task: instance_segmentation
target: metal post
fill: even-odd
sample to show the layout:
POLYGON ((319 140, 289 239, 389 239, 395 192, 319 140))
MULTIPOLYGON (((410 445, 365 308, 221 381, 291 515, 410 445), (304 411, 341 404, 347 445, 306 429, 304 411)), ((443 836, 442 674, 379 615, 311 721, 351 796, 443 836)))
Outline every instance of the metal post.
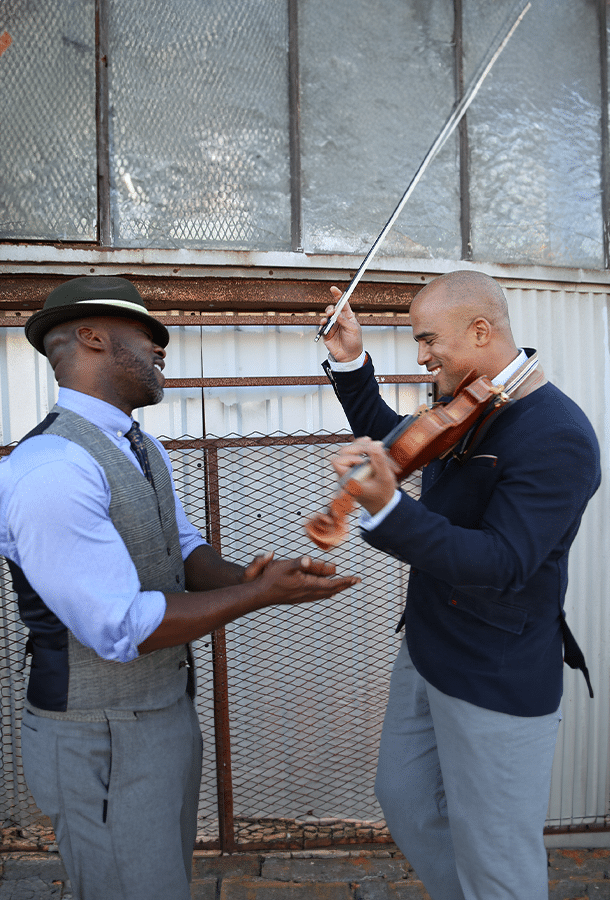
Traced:
POLYGON ((108 9, 108 0, 95 0, 96 46, 96 119, 97 141, 97 242, 103 247, 111 247, 110 206, 110 180, 109 113, 108 70, 109 36, 108 9))
POLYGON ((604 268, 610 268, 610 175, 609 122, 608 57, 607 8, 606 0, 598 0, 598 11, 600 54, 601 110, 601 198, 602 205, 604 268))
MULTIPOLYGON (((471 228, 469 163, 469 143, 467 119, 466 113, 460 121, 458 127, 459 153, 460 205, 461 247, 461 258, 470 261, 473 257, 473 252, 471 228)), ((461 101, 464 95, 463 38, 463 5, 462 0, 454 0, 454 43, 456 94, 457 102, 461 101)))
POLYGON ((288 0, 288 26, 289 30, 288 41, 289 109, 290 182, 291 188, 291 248, 293 252, 300 252, 302 248, 302 216, 300 130, 300 99, 297 0, 288 0))
MULTIPOLYGON (((228 673, 226 649, 226 632, 223 626, 211 634, 212 645, 215 739, 220 850, 224 852, 232 852, 235 848, 233 812, 233 797, 228 690, 228 673)), ((208 520, 208 539, 217 552, 221 552, 218 456, 216 448, 210 448, 205 452, 206 470, 206 497, 208 520)))

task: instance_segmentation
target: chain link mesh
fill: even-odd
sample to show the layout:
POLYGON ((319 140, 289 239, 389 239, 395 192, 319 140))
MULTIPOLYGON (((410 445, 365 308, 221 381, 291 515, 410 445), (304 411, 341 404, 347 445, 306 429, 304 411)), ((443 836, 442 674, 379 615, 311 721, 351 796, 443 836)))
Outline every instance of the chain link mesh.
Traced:
POLYGON ((0 55, 0 160, 0 238, 95 241, 97 216, 95 86, 95 20, 93 0, 76 3, 53 0, 43 3, 23 3, 18 0, 5 0, 0 6, 0 34, 6 34, 8 45, 0 55))
MULTIPOLYGON (((399 641, 393 630, 402 610, 408 568, 364 544, 354 521, 349 541, 328 556, 340 573, 360 574, 363 583, 333 599, 305 605, 276 607, 246 616, 226 627, 231 757, 222 760, 233 774, 233 824, 235 845, 268 845, 279 842, 328 844, 357 838, 368 839, 384 825, 373 792, 376 753, 391 665, 399 641)), ((307 539, 303 526, 309 516, 328 505, 336 486, 327 460, 340 443, 308 443, 306 438, 250 438, 208 440, 203 450, 188 438, 170 442, 176 487, 191 521, 218 546, 226 558, 245 563, 262 550, 274 549, 277 557, 322 556, 307 539)), ((19 726, 25 699, 24 645, 27 633, 19 619, 6 562, 2 560, 0 591, 2 596, 0 681, 2 710, 2 817, 5 844, 24 842, 40 846, 52 839, 52 833, 30 798, 21 769, 19 726)), ((198 838, 206 846, 219 840, 214 733, 212 638, 206 637, 194 644, 198 686, 197 707, 204 740, 204 765, 200 792, 198 838)), ((417 496, 417 477, 402 486, 417 496)))
POLYGON ((110 42, 109 90, 113 181, 113 211, 115 238, 119 246, 287 248, 290 237, 290 197, 288 131, 287 5, 276 0, 242 0, 238 3, 207 0, 204 15, 199 0, 153 0, 147 4, 145 16, 138 1, 109 2, 110 42))

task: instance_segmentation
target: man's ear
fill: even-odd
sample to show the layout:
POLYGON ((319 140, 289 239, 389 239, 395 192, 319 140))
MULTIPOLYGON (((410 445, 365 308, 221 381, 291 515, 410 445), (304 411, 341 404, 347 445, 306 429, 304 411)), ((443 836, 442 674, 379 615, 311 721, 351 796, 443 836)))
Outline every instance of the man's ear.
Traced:
POLYGON ((482 347, 487 345, 491 339, 492 331, 492 327, 489 321, 483 317, 478 317, 473 321, 471 326, 474 332, 475 339, 477 346, 482 347))
POLYGON ((75 336, 78 342, 82 344, 91 350, 98 351, 106 350, 107 345, 107 336, 105 332, 98 328, 92 323, 88 323, 84 322, 75 329, 75 336))

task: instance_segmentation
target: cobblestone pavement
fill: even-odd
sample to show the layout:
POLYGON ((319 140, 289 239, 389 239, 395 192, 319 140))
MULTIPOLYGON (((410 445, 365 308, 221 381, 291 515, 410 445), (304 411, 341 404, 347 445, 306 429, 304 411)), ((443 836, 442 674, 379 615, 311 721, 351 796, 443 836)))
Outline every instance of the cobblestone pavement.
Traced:
MULTIPOLYGON (((430 900, 417 876, 393 844, 382 848, 369 846, 348 849, 318 850, 264 853, 241 853, 226 857, 210 851, 196 851, 193 861, 192 900, 430 900)), ((0 855, 0 900, 73 900, 69 883, 57 852, 11 852, 0 855)), ((610 900, 610 849, 554 849, 549 851, 549 900, 610 900)))

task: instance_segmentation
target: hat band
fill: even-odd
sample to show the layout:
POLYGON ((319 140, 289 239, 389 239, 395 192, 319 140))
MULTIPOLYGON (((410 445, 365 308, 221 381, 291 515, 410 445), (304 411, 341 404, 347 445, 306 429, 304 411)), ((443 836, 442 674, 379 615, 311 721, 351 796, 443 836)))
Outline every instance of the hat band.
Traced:
POLYGON ((124 300, 116 299, 105 299, 87 299, 77 300, 75 305, 88 304, 101 305, 105 305, 127 309, 131 311, 153 317, 143 305, 124 300))

